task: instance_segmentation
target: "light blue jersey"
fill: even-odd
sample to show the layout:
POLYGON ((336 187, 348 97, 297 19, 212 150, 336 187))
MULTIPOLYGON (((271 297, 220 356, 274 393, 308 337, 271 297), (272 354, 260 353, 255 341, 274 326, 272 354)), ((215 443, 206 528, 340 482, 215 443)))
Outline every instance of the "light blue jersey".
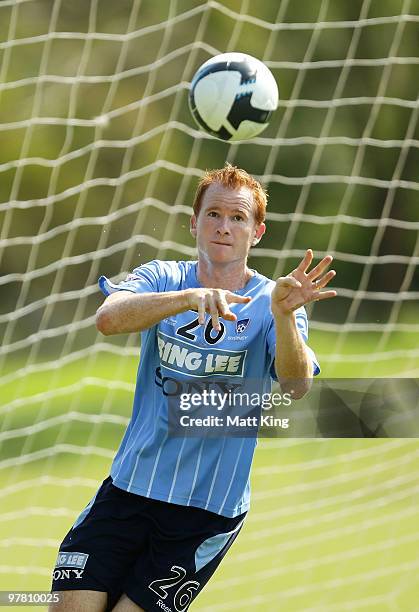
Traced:
MULTIPOLYGON (((166 318, 141 334, 141 356, 138 372, 132 417, 112 466, 111 473, 115 486, 130 492, 155 499, 182 505, 199 507, 224 516, 233 517, 248 511, 250 498, 249 475, 256 442, 255 437, 227 437, 207 438, 170 436, 168 429, 168 401, 165 384, 179 384, 191 377, 203 380, 219 376, 234 382, 249 378, 260 381, 260 393, 269 391, 274 376, 275 340, 274 324, 270 306, 270 297, 275 283, 255 272, 244 288, 235 293, 253 298, 248 304, 231 304, 238 321, 220 319, 221 331, 212 330, 211 319, 207 314, 206 325, 198 325, 198 314, 193 310, 166 318)), ((200 287, 197 277, 197 262, 155 261, 136 268, 121 284, 115 285, 103 276, 99 279, 99 285, 105 295, 122 290, 141 293, 175 291, 200 287)), ((308 335, 308 325, 305 309, 301 307, 296 313, 297 327, 306 342, 308 335)), ((315 373, 320 372, 316 359, 312 353, 315 373)))

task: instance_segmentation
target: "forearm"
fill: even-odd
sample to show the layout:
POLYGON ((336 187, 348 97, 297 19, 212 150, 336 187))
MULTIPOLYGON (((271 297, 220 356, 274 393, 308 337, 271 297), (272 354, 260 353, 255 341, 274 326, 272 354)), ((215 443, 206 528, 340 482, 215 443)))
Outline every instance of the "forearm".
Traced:
POLYGON ((277 376, 283 390, 294 391, 293 396, 297 399, 306 394, 311 385, 311 381, 313 374, 313 366, 310 358, 306 350, 305 344, 298 330, 294 312, 285 314, 281 313, 274 314, 275 327, 276 333, 276 346, 275 367, 277 376))
POLYGON ((96 325, 99 331, 105 335, 111 335, 134 332, 140 332, 151 327, 160 321, 166 318, 188 310, 187 290, 157 293, 147 293, 139 294, 126 291, 114 294, 98 309, 96 317, 96 325))

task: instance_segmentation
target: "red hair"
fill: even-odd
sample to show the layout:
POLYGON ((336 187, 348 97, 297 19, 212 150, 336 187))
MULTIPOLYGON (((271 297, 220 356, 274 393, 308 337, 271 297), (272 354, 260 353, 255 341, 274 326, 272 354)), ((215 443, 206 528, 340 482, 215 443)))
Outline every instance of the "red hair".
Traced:
POLYGON ((248 187, 253 194, 253 200, 255 204, 255 220, 258 225, 264 222, 266 214, 267 197, 267 193, 259 182, 250 175, 244 170, 231 165, 227 162, 224 168, 208 171, 207 170, 198 185, 193 204, 194 215, 198 216, 201 206, 203 196, 210 185, 217 182, 227 188, 233 189, 238 189, 241 187, 248 187))

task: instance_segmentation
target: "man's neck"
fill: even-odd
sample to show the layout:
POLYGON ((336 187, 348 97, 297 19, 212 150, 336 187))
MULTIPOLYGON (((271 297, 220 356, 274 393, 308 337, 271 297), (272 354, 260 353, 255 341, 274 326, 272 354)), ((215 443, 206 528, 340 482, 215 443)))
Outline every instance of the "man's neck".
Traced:
POLYGON ((247 266, 245 262, 233 262, 230 264, 225 264, 217 265, 209 262, 198 260, 197 275, 199 283, 204 287, 218 288, 233 291, 243 289, 253 274, 247 266))

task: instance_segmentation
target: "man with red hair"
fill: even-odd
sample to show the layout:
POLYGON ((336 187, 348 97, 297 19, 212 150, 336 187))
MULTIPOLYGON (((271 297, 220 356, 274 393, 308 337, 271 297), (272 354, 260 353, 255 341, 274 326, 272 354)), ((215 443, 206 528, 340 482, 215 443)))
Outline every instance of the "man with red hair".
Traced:
POLYGON ((320 371, 314 354, 306 345, 309 329, 303 304, 336 296, 336 292, 324 289, 336 273, 326 270, 333 258, 327 255, 312 269, 313 252, 309 249, 296 269, 273 282, 246 265, 250 248, 259 242, 265 231, 266 194, 259 182, 244 171, 227 164, 223 169, 207 172, 198 185, 190 227, 197 244, 198 261, 152 261, 137 268, 118 286, 101 276, 98 284, 107 297, 97 313, 97 328, 104 334, 141 333, 141 354, 132 417, 113 463, 110 474, 62 542, 53 576, 53 591, 61 591, 60 603, 51 605, 50 610, 96 612, 107 610, 184 612, 214 572, 240 530, 249 506, 249 474, 256 442, 257 427, 242 436, 227 435, 207 436, 207 427, 201 436, 172 434, 169 423, 177 413, 172 398, 193 399, 185 390, 201 388, 202 394, 191 403, 198 409, 203 408, 208 397, 221 399, 224 408, 228 390, 255 380, 259 394, 269 394, 272 378, 280 381, 281 389, 299 399, 309 390, 312 377, 320 371))

